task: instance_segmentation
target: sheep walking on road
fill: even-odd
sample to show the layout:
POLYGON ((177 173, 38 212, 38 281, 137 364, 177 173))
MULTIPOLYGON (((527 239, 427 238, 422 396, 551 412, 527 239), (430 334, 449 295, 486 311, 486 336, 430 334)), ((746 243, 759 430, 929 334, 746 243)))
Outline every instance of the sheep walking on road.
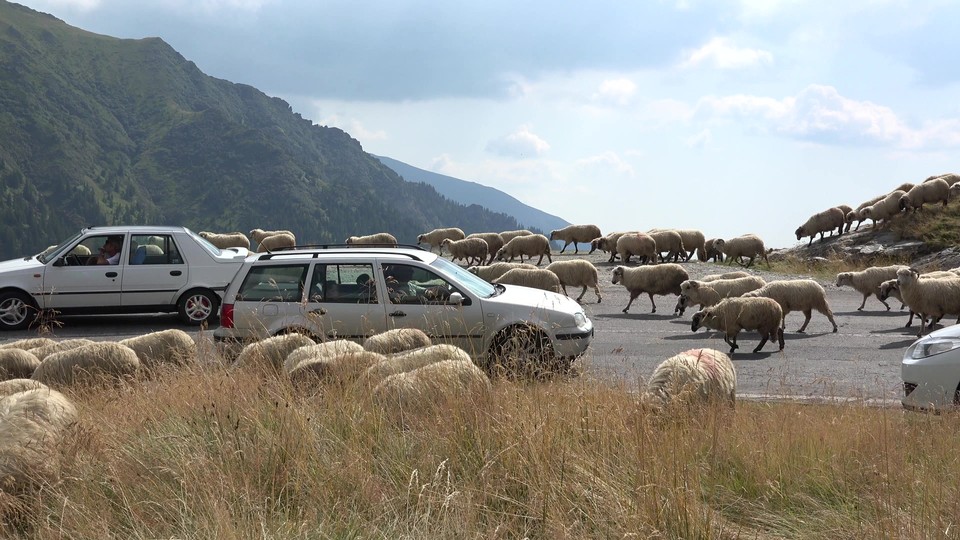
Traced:
POLYGON ((634 300, 642 293, 647 293, 652 303, 652 313, 656 313, 656 306, 653 296, 671 294, 677 295, 681 293, 680 284, 690 278, 681 265, 673 263, 667 263, 654 266, 628 267, 618 266, 613 270, 612 284, 621 284, 630 292, 630 298, 627 305, 621 312, 627 313, 634 300))
POLYGON ((754 298, 735 297, 722 299, 717 305, 707 307, 694 314, 691 329, 695 332, 702 326, 724 332, 724 340, 730 347, 730 355, 738 349, 737 336, 741 330, 756 330, 761 334, 761 340, 752 353, 758 353, 769 340, 777 340, 781 352, 784 348, 784 339, 781 324, 784 315, 779 305, 774 299, 762 297, 754 298))
POLYGON ((810 321, 814 309, 826 316, 832 325, 834 334, 838 331, 838 327, 834 319, 832 311, 827 301, 825 291, 821 285, 812 279, 797 279, 795 280, 782 280, 770 282, 759 289, 745 293, 742 297, 766 297, 774 299, 780 306, 783 312, 783 321, 780 327, 785 327, 785 317, 792 311, 803 311, 806 320, 797 332, 802 334, 810 321))
POLYGON ((536 234, 517 236, 509 241, 497 252, 496 259, 500 261, 512 262, 515 257, 519 256, 522 264, 525 256, 529 257, 540 256, 535 266, 539 266, 544 256, 548 257, 548 262, 553 262, 551 256, 549 240, 544 235, 536 234))
POLYGON ((550 231, 550 241, 558 240, 563 241, 564 245, 560 252, 563 253, 568 245, 573 244, 575 249, 575 254, 578 254, 578 243, 590 243, 593 239, 601 236, 601 232, 598 226, 590 224, 584 224, 580 225, 570 225, 561 229, 550 231))
POLYGON ((875 295, 878 300, 884 305, 888 312, 891 308, 881 296, 880 285, 884 282, 896 278, 898 270, 907 267, 902 265, 891 265, 882 267, 870 267, 862 271, 845 272, 841 272, 837 274, 835 286, 839 287, 844 286, 850 286, 863 295, 863 300, 861 304, 857 309, 863 311, 867 298, 871 295, 875 295))
POLYGON ((599 283, 598 272, 596 268, 591 262, 584 259, 569 260, 553 262, 546 267, 546 270, 553 272, 558 278, 564 294, 568 294, 566 288, 568 285, 573 286, 581 286, 582 290, 580 294, 576 299, 579 303, 589 287, 593 287, 596 295, 598 305, 602 299, 599 287, 599 283))

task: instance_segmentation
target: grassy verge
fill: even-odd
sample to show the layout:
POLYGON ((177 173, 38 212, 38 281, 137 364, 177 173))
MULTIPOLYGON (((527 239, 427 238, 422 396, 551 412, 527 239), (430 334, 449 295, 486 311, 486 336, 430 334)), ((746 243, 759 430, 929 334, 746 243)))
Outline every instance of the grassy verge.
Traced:
POLYGON ((679 538, 951 538, 960 519, 960 418, 926 416, 873 407, 739 403, 735 413, 711 411, 657 418, 637 408, 635 388, 582 379, 534 384, 496 382, 489 399, 451 403, 439 414, 403 417, 372 405, 367 394, 348 387, 296 394, 282 378, 261 373, 208 367, 182 370, 115 388, 70 393, 83 418, 66 449, 62 481, 29 501, 19 518, 7 521, 3 535, 36 538, 315 538, 404 537, 427 538, 561 538, 604 537, 679 538))

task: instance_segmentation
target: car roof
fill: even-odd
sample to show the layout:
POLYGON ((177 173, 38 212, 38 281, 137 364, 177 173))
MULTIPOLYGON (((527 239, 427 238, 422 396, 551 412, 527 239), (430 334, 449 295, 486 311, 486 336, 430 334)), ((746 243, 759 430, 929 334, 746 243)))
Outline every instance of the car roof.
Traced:
POLYGON ((333 247, 329 248, 316 248, 290 249, 251 255, 258 261, 276 260, 275 261, 301 260, 305 258, 316 259, 336 258, 341 259, 369 259, 373 257, 381 259, 412 260, 429 264, 438 258, 437 254, 417 248, 394 248, 390 247, 360 248, 348 248, 333 247))
POLYGON ((94 226, 84 228, 82 232, 89 232, 109 234, 135 233, 163 233, 184 232, 188 230, 185 226, 150 226, 136 225, 134 226, 94 226))

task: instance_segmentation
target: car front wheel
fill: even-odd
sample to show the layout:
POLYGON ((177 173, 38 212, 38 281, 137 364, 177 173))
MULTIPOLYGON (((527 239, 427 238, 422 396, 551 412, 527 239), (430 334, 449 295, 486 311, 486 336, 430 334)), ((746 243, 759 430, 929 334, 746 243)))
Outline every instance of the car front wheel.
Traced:
POLYGON ((187 292, 181 298, 178 304, 178 308, 180 319, 186 324, 195 326, 200 325, 212 319, 216 316, 219 305, 219 297, 210 290, 196 289, 187 292))
POLYGON ((515 378, 542 378, 558 371, 556 356, 548 337, 536 328, 526 327, 516 327, 501 333, 491 350, 490 359, 487 370, 493 375, 502 375, 515 378))
POLYGON ((27 328, 31 322, 35 319, 38 313, 37 309, 30 298, 24 293, 15 291, 0 293, 0 329, 7 330, 21 330, 27 328))

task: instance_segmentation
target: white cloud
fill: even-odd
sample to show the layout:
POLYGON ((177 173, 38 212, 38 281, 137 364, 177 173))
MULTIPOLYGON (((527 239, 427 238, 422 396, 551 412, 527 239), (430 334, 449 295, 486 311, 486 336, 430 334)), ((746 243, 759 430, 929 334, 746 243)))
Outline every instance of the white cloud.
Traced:
POLYGON ((704 129, 699 132, 685 141, 686 145, 691 148, 704 148, 712 143, 712 132, 708 129, 704 129))
POLYGON ((731 43, 729 39, 717 36, 698 49, 686 52, 685 59, 681 64, 680 68, 694 68, 705 64, 721 70, 742 69, 773 63, 773 55, 769 51, 739 47, 731 43))
POLYGON ((545 153, 550 149, 550 145, 544 140, 530 130, 530 126, 524 125, 518 128, 514 133, 489 141, 486 147, 487 151, 501 156, 518 158, 523 159, 537 157, 545 153))
POLYGON ((362 122, 356 119, 341 118, 337 115, 331 115, 317 122, 318 125, 333 127, 337 127, 346 132, 363 144, 370 141, 379 140, 385 140, 388 138, 387 133, 383 130, 371 130, 365 127, 362 122))
POLYGON ((629 104, 636 92, 637 86, 633 81, 623 78, 618 79, 609 79, 602 82, 598 90, 593 96, 594 100, 610 103, 621 106, 629 104))
POLYGON ((632 165, 628 162, 624 160, 615 152, 608 151, 601 154, 576 160, 575 165, 579 168, 601 173, 606 174, 611 172, 617 174, 632 177, 636 175, 632 165))

